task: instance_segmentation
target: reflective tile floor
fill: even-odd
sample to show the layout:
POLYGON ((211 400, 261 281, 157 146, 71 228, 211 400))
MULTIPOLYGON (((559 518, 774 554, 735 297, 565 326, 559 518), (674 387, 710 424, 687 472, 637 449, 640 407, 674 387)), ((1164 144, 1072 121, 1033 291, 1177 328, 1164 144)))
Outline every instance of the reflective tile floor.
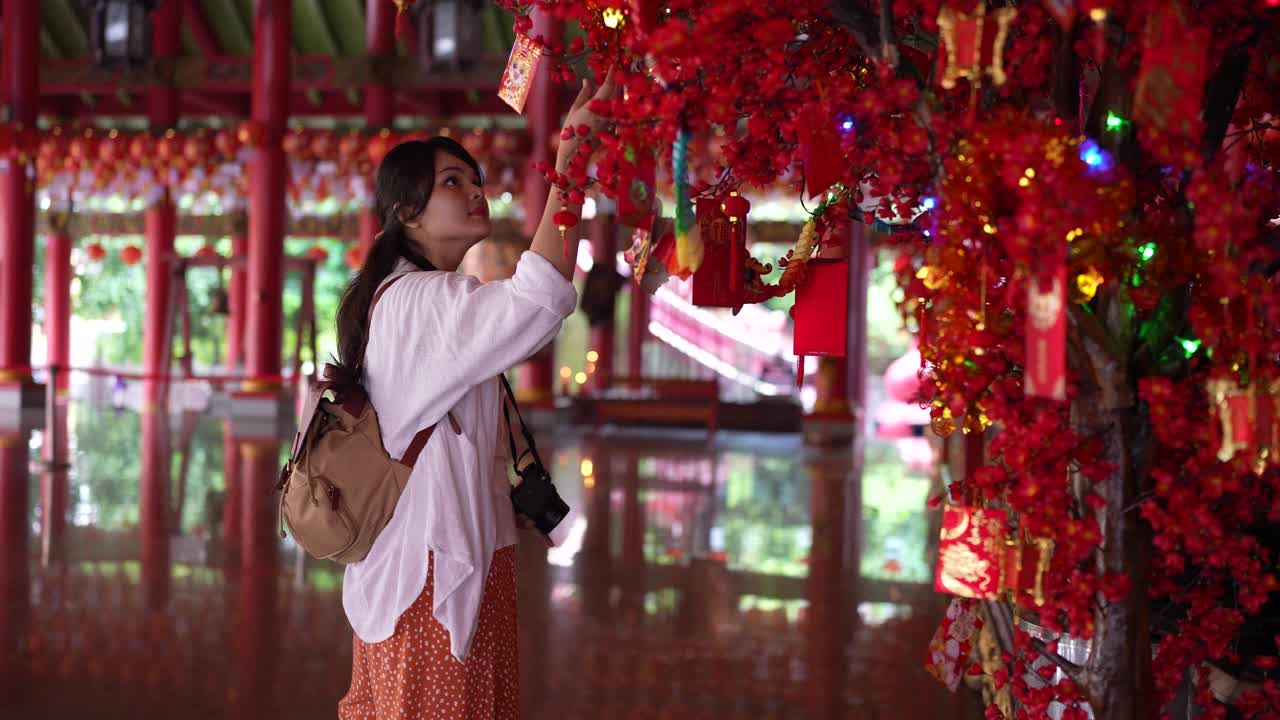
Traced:
MULTIPOLYGON (((890 442, 868 444, 860 468, 851 451, 808 451, 798 437, 688 433, 649 433, 611 430, 549 433, 543 438, 561 494, 576 509, 569 541, 549 550, 533 537, 519 546, 521 701, 523 718, 808 718, 972 718, 965 696, 952 695, 924 672, 921 661, 945 602, 931 591, 928 543, 937 533, 925 505, 932 488, 928 473, 910 469, 902 458, 918 451, 890 442)), ((277 534, 275 497, 270 491, 286 448, 280 440, 233 436, 227 422, 207 416, 141 416, 73 404, 53 426, 0 437, 0 718, 334 718, 336 702, 349 686, 351 633, 341 610, 339 567, 307 559, 277 534)))

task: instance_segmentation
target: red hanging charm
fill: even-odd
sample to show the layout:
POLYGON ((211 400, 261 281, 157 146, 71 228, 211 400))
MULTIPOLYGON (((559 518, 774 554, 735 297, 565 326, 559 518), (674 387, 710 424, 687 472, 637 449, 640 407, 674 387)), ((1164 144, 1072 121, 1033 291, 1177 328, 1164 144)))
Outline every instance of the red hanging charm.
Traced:
POLYGON ((722 202, 719 198, 699 198, 696 204, 695 217, 704 248, 703 260, 692 279, 692 303, 698 306, 740 308, 745 302, 743 275, 745 271, 746 239, 745 215, 750 204, 735 193, 722 202))
POLYGON ((941 86, 948 89, 954 88, 958 79, 967 78, 979 85, 983 74, 990 74, 994 85, 1002 85, 1006 80, 1003 62, 1003 49, 1009 34, 1010 26, 1017 13, 1016 8, 1004 7, 988 12, 985 2, 980 2, 972 13, 961 13, 948 6, 942 8, 937 19, 943 48, 939 55, 940 70, 939 74, 941 86))
POLYGON ((500 84, 498 96, 518 113, 522 113, 528 95, 542 57, 543 48, 539 43, 524 35, 517 35, 516 39, 500 84))
POLYGON ((402 38, 406 27, 405 14, 412 7, 414 0, 392 0, 397 9, 395 24, 395 34, 397 39, 402 38))
POLYGON ((1057 268, 1046 280, 1033 275, 1029 283, 1025 330, 1026 342, 1024 389, 1027 396, 1048 398, 1061 401, 1065 399, 1066 300, 1065 285, 1065 264, 1059 263, 1057 268))
POLYGON ((833 184, 839 180, 844 161, 840 140, 834 128, 834 120, 821 106, 817 106, 799 123, 798 132, 804 171, 805 191, 810 198, 821 195, 833 184))
POLYGON ((798 357, 797 385, 803 384, 804 367, 803 360, 805 355, 843 357, 846 353, 848 330, 849 296, 849 262, 847 258, 831 259, 816 258, 808 261, 804 279, 796 288, 795 302, 790 312, 794 321, 793 338, 793 351, 798 357))
POLYGON ((564 205, 553 217, 553 221, 558 228, 562 238, 564 257, 568 258, 571 257, 571 249, 568 234, 569 229, 576 226, 579 220, 578 215, 568 210, 564 205))
POLYGON ((1212 409, 1218 419, 1221 436, 1221 443, 1216 457, 1223 462, 1229 462, 1239 453, 1252 454, 1257 439, 1255 409, 1255 391, 1253 386, 1242 388, 1233 377, 1217 377, 1207 383, 1207 390, 1212 409))
MULTIPOLYGON (((1199 138, 1202 123, 1200 119, 1204 85, 1209 65, 1206 61, 1209 45, 1208 29, 1191 20, 1185 2, 1159 3, 1146 25, 1141 66, 1135 87, 1133 119, 1142 129, 1168 133, 1186 139, 1199 138)), ((1151 139, 1145 132, 1141 138, 1149 143, 1151 139)))
POLYGON ((935 576, 935 589, 943 593, 977 599, 996 599, 1001 592, 1003 539, 1007 524, 1008 513, 1002 510, 950 505, 945 508, 939 546, 937 570, 935 576))

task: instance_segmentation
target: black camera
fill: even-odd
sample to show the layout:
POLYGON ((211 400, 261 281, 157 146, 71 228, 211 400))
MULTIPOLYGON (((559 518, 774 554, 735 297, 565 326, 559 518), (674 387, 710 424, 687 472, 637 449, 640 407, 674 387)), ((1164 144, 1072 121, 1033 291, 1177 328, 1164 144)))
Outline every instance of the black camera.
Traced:
POLYGON ((562 521, 568 513, 570 508, 559 495, 550 476, 540 458, 533 435, 523 420, 514 394, 505 376, 498 376, 508 400, 503 406, 513 466, 521 482, 512 489, 510 495, 515 511, 531 519, 538 530, 548 536, 562 521), (508 408, 514 408, 520 423, 520 430, 528 447, 524 453, 518 453, 508 408), (532 455, 532 460, 522 468, 519 463, 525 454, 532 455))
POLYGON ((559 495, 549 474, 540 462, 534 461, 518 471, 521 481, 511 491, 511 498, 515 511, 530 518, 540 532, 548 536, 559 524, 569 512, 569 507, 559 495))

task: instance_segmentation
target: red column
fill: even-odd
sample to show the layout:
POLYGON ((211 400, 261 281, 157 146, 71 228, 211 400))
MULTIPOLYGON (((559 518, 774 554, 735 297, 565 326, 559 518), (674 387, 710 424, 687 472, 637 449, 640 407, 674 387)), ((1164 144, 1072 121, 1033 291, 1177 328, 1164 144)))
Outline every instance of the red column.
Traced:
POLYGON ((644 343, 648 335, 649 311, 652 297, 632 281, 629 285, 630 304, 627 349, 628 360, 627 365, 627 372, 630 377, 637 378, 641 377, 643 373, 643 353, 644 343))
MULTIPOLYGON (((541 219, 547 196, 550 189, 542 174, 532 167, 540 161, 553 164, 555 158, 550 146, 550 140, 560 127, 562 111, 557 98, 559 87, 550 74, 550 63, 541 63, 527 102, 527 113, 531 143, 531 150, 523 186, 523 198, 525 213, 525 234, 532 237, 541 219)), ((553 342, 520 366, 518 374, 519 397, 521 401, 534 406, 551 406, 555 375, 553 342)), ((562 38, 564 31, 564 22, 535 9, 531 16, 533 20, 532 37, 540 35, 547 38, 562 38)))
POLYGON ((254 73, 252 100, 252 118, 265 130, 263 144, 256 148, 250 183, 247 280, 248 284, 246 370, 249 378, 244 385, 244 391, 274 393, 281 389, 282 310, 286 183, 286 157, 281 143, 288 115, 290 54, 291 48, 291 3, 286 0, 259 0, 256 11, 254 73))
POLYGON ((145 214, 145 269, 146 277, 144 319, 143 372, 148 378, 144 384, 144 409, 150 412, 158 407, 166 381, 164 377, 172 370, 169 365, 170 349, 167 345, 170 338, 166 325, 177 308, 171 308, 172 270, 176 232, 176 208, 166 187, 161 197, 145 214))
POLYGON ((62 556, 63 542, 65 535, 69 493, 69 480, 67 472, 68 448, 68 412, 66 406, 54 405, 46 419, 48 429, 42 453, 45 464, 40 483, 41 499, 41 555, 43 562, 47 564, 62 556))
MULTIPOLYGON (((0 690, 7 698, 22 697, 21 690, 28 667, 23 651, 26 644, 30 586, 28 505, 27 438, 25 434, 0 434, 0 690)), ((7 12, 13 5, 6 5, 7 12)))
MULTIPOLYGON (((169 335, 166 323, 170 319, 171 268, 176 232, 176 208, 166 185, 159 199, 145 214, 145 241, 146 285, 145 292, 143 373, 149 377, 144 384, 144 410, 151 411, 160 402, 167 380, 160 377, 169 373, 170 348, 166 346, 169 335)), ((153 55, 162 62, 171 61, 180 53, 182 0, 163 0, 153 13, 153 55)), ((175 128, 178 120, 178 91, 170 84, 157 84, 148 90, 147 100, 151 130, 157 133, 175 128)))
POLYGON ((142 468, 140 492, 139 546, 144 607, 154 610, 162 609, 168 605, 170 565, 169 540, 169 506, 170 468, 168 414, 161 411, 152 411, 141 414, 142 436, 142 468))
POLYGON ((71 291, 71 249, 72 241, 70 235, 64 229, 51 232, 46 238, 45 313, 45 332, 47 339, 47 356, 49 365, 61 368, 56 377, 56 390, 59 397, 64 396, 69 386, 70 345, 71 291))
MULTIPOLYGON (((591 388, 598 391, 608 389, 612 383, 613 373, 615 325, 612 317, 603 322, 591 327, 588 350, 594 350, 598 355, 595 372, 591 378, 591 388)), ((612 269, 616 263, 616 252, 618 227, 615 215, 599 212, 592 221, 590 226, 593 262, 612 269)))
MULTIPOLYGON (((243 264, 232 265, 230 280, 228 288, 229 312, 227 328, 227 351, 226 366, 228 371, 235 371, 242 361, 246 313, 247 292, 246 271, 243 264)), ((234 222, 236 229, 231 238, 231 259, 244 262, 247 252, 247 236, 244 229, 245 219, 239 214, 234 222)))
MULTIPOLYGON (((366 16, 367 20, 366 30, 367 52, 374 59, 394 55, 395 49, 394 27, 395 21, 395 6, 389 2, 375 2, 367 4, 366 16)), ((364 105, 366 128, 371 131, 391 127, 394 116, 394 92, 391 86, 374 82, 365 87, 364 105)), ((369 207, 360 213, 360 243, 366 252, 372 247, 374 239, 380 228, 380 219, 373 208, 369 207)))
MULTIPOLYGON (((27 152, 20 152, 0 159, 0 382, 30 382, 30 367, 35 214, 33 187, 27 178, 33 159, 27 152)), ((3 76, 0 86, 7 89, 8 122, 19 128, 35 129, 37 119, 40 16, 40 4, 24 0, 3 0, 3 40, 0 44, 0 65, 3 76)))
POLYGON ((835 720, 844 717, 844 691, 846 680, 845 648, 850 631, 846 599, 844 556, 845 538, 845 488, 850 466, 848 452, 834 452, 824 458, 817 458, 805 464, 810 483, 811 523, 812 537, 806 586, 808 605, 805 624, 809 661, 809 716, 815 720, 835 720))
POLYGON ((277 599, 280 564, 276 528, 276 495, 262 490, 271 486, 278 472, 279 445, 272 440, 241 440, 242 478, 246 487, 253 490, 241 494, 242 542, 234 642, 239 691, 234 701, 236 717, 264 717, 272 705, 281 633, 277 599))
POLYGON ((231 422, 227 420, 224 425, 223 444, 223 465, 224 487, 222 526, 222 540, 228 558, 237 557, 241 541, 241 523, 242 485, 241 481, 242 461, 238 440, 234 437, 231 422))

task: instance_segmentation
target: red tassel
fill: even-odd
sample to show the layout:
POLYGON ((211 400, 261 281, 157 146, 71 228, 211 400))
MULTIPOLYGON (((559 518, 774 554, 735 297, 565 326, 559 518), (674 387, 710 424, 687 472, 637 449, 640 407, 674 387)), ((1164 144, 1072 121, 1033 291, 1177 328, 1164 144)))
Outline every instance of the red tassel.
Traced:
POLYGON ((406 10, 412 6, 413 0, 393 0, 397 8, 395 27, 395 34, 397 39, 402 39, 406 28, 406 10))
POLYGON ((801 355, 797 357, 797 389, 802 388, 805 374, 805 356, 801 355))

